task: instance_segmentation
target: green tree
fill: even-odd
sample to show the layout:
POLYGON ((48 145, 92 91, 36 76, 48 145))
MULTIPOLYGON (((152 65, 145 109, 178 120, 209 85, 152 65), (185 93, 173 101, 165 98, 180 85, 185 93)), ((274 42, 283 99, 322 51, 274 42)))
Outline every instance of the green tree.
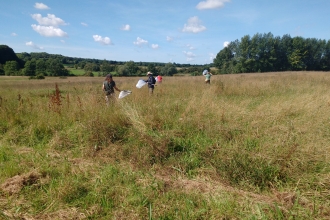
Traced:
POLYGON ((149 72, 149 71, 153 73, 154 75, 158 75, 159 74, 158 70, 159 71, 156 67, 157 66, 153 63, 149 63, 147 67, 147 72, 149 72))
POLYGON ((36 74, 36 64, 35 60, 28 60, 27 62, 26 60, 23 71, 23 75, 28 76, 35 76, 36 74))
POLYGON ((5 75, 5 73, 3 64, 0 64, 0 75, 5 75))
POLYGON ((68 76, 69 74, 69 72, 58 59, 48 59, 46 62, 47 68, 47 72, 49 76, 68 76))
POLYGON ((162 67, 160 71, 161 75, 166 76, 171 76, 177 73, 178 72, 177 69, 174 64, 170 63, 166 63, 164 67, 162 67))
POLYGON ((128 76, 129 74, 129 70, 127 66, 126 65, 122 65, 120 66, 119 66, 117 71, 119 76, 128 76))
POLYGON ((87 62, 85 61, 81 61, 78 63, 78 67, 81 69, 85 69, 84 68, 87 62))
POLYGON ((92 70, 96 72, 99 72, 100 71, 100 67, 99 63, 97 63, 93 62, 92 65, 92 70))
POLYGON ((231 66, 229 64, 231 63, 234 56, 232 51, 230 48, 231 45, 229 43, 229 45, 220 51, 216 56, 213 61, 215 67, 216 67, 221 71, 219 72, 225 74, 229 73, 233 73, 232 72, 228 70, 230 69, 227 67, 231 66))
POLYGON ((254 66, 251 70, 254 72, 265 72, 274 71, 274 64, 276 60, 276 48, 274 38, 274 36, 270 33, 266 34, 262 34, 264 35, 258 34, 256 35, 252 38, 256 37, 257 39, 252 43, 253 53, 256 62, 254 66))
POLYGON ((279 46, 276 57, 277 57, 276 64, 276 70, 279 71, 285 71, 290 69, 289 56, 291 54, 292 50, 292 39, 290 35, 282 35, 284 36, 280 39, 279 46))
POLYGON ((4 66, 5 75, 9 76, 12 75, 19 75, 19 69, 20 69, 19 65, 17 61, 7 61, 4 66))
POLYGON ((30 54, 25 52, 17 54, 17 57, 21 60, 25 62, 32 59, 30 54))
POLYGON ((43 75, 43 76, 47 75, 47 65, 45 60, 43 59, 37 59, 36 64, 36 75, 43 75))
POLYGON ((238 67, 240 72, 251 72, 250 68, 249 68, 252 62, 251 51, 250 52, 251 39, 249 35, 245 35, 247 36, 242 37, 238 48, 240 49, 237 52, 236 59, 238 63, 238 67))
POLYGON ((321 59, 321 69, 324 71, 329 71, 330 69, 330 40, 328 40, 324 46, 323 53, 321 59))
POLYGON ((115 66, 110 64, 109 62, 105 61, 103 61, 101 65, 100 69, 103 74, 104 77, 106 74, 110 74, 110 73, 115 71, 116 67, 115 66))
POLYGON ((290 67, 291 70, 306 70, 306 65, 304 61, 308 51, 307 50, 305 42, 303 38, 301 37, 294 37, 292 41, 292 51, 288 56, 290 67))
POLYGON ((304 58, 304 62, 306 65, 306 70, 322 70, 321 63, 322 57, 324 54, 324 50, 326 43, 326 41, 324 40, 320 40, 313 38, 308 38, 306 39, 305 40, 305 44, 307 53, 305 57, 304 58))
POLYGON ((133 62, 135 61, 129 61, 124 64, 124 65, 126 68, 126 72, 124 72, 128 75, 122 75, 125 76, 131 76, 136 75, 139 69, 137 65, 133 62))
POLYGON ((84 69, 85 73, 90 72, 94 71, 93 70, 93 64, 89 62, 85 64, 84 69))

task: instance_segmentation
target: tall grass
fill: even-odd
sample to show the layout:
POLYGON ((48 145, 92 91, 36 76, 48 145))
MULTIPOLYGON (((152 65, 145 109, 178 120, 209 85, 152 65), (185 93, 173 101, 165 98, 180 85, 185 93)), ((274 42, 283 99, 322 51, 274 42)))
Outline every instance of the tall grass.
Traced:
POLYGON ((95 77, 51 78, 41 81, 6 79, 0 81, 0 208, 0 216, 4 218, 57 219, 288 219, 326 219, 330 217, 329 157, 330 129, 330 77, 328 73, 314 72, 286 72, 282 73, 226 75, 212 76, 211 85, 205 85, 202 76, 190 77, 165 77, 162 84, 157 85, 152 96, 148 95, 147 88, 136 89, 137 78, 115 78, 118 88, 132 90, 131 95, 106 105, 101 88, 103 78, 95 77))

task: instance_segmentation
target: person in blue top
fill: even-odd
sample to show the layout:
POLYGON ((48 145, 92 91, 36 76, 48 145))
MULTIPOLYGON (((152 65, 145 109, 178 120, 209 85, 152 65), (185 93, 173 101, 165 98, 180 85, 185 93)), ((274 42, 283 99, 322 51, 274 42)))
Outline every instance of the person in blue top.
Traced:
POLYGON ((149 94, 153 94, 154 87, 156 83, 156 79, 154 78, 152 73, 150 72, 147 73, 148 79, 146 80, 144 80, 148 85, 149 94))
POLYGON ((108 106, 109 102, 109 99, 112 98, 112 99, 115 98, 115 94, 114 90, 117 90, 118 92, 122 91, 116 87, 116 83, 115 82, 112 78, 112 76, 111 74, 107 74, 105 80, 103 83, 102 90, 103 90, 105 94, 106 103, 108 106))

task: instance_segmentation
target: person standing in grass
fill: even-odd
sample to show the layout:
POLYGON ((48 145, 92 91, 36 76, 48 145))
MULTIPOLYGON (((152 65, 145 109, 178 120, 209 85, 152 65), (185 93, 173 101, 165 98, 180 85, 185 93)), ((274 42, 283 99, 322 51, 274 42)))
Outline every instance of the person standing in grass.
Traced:
POLYGON ((147 73, 148 79, 144 81, 148 84, 149 94, 153 94, 154 87, 156 83, 156 79, 154 78, 152 73, 150 72, 147 73))
POLYGON ((161 84, 162 82, 162 76, 160 75, 159 74, 156 78, 157 83, 161 84))
POLYGON ((212 74, 209 70, 204 76, 205 76, 205 82, 206 84, 210 84, 210 81, 212 74))
POLYGON ((105 80, 103 83, 102 90, 104 91, 105 95, 106 104, 108 105, 109 104, 109 100, 112 99, 112 101, 115 97, 115 91, 113 90, 117 90, 118 92, 122 91, 116 87, 116 83, 115 82, 112 78, 112 76, 111 74, 107 74, 105 80))

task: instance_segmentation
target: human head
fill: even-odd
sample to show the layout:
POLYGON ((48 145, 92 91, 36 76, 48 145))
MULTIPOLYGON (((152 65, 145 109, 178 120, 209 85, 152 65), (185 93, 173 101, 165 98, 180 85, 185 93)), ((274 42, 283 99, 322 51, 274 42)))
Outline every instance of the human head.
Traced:
POLYGON ((107 74, 105 80, 112 80, 112 75, 111 74, 107 74))
POLYGON ((153 74, 149 71, 147 74, 148 75, 146 76, 151 75, 153 74))

